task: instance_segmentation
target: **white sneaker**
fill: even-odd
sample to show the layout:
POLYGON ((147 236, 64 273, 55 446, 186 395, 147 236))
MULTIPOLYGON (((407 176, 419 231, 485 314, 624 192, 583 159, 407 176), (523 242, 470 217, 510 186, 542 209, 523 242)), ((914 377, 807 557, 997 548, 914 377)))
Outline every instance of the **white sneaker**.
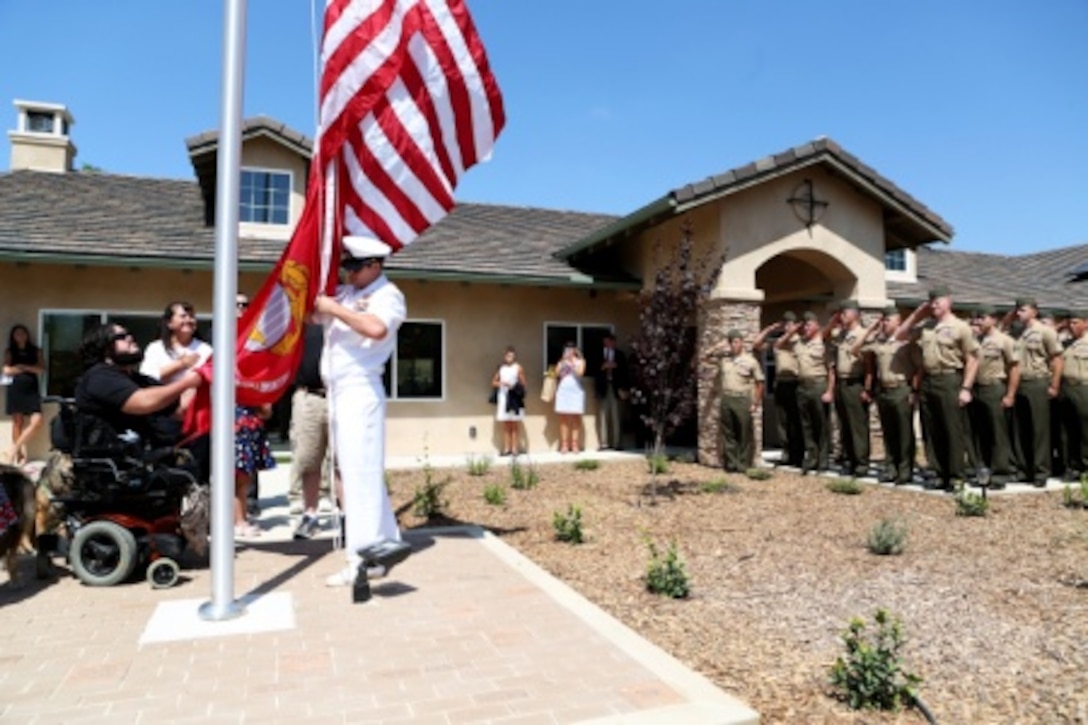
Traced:
POLYGON ((301 498, 295 498, 291 500, 289 508, 289 513, 292 515, 297 515, 302 514, 304 510, 304 506, 301 498))
MULTIPOLYGON (((353 586, 355 579, 358 566, 349 565, 340 571, 333 574, 326 578, 326 587, 342 587, 353 586)), ((383 578, 386 574, 386 568, 379 566, 367 567, 367 575, 368 579, 378 579, 383 578)))
POLYGON ((334 509, 333 505, 331 501, 328 497, 321 497, 319 501, 318 511, 322 513, 331 513, 334 509))

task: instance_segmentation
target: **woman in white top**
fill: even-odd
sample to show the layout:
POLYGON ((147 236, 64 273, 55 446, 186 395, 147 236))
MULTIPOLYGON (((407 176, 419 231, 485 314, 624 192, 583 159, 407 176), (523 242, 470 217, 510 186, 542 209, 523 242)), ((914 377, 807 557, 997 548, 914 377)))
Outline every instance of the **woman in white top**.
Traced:
POLYGON ((561 358, 555 366, 558 382, 555 399, 555 407, 560 419, 560 452, 578 452, 580 448, 581 417, 585 409, 585 395, 582 379, 585 372, 585 359, 573 343, 568 341, 561 358))
POLYGON ((210 345, 196 337, 196 320, 193 306, 189 302, 175 301, 165 307, 160 326, 160 338, 147 346, 140 368, 140 373, 166 383, 171 382, 189 369, 199 367, 212 355, 212 349, 210 345))
POLYGON ((520 452, 519 441, 519 423, 524 417, 524 403, 526 384, 523 368, 516 361, 516 350, 510 345, 505 351, 503 362, 498 368, 493 378, 492 384, 497 390, 496 420, 503 422, 503 448, 500 455, 515 455, 520 452))

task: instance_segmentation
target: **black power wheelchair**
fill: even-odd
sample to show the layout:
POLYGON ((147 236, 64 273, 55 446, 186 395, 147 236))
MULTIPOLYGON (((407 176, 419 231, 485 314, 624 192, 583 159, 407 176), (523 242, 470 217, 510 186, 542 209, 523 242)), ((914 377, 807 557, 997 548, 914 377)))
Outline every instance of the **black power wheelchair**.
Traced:
POLYGON ((44 401, 59 404, 60 409, 51 426, 52 452, 39 484, 47 489, 45 496, 39 495, 39 521, 50 520, 49 533, 38 532, 38 573, 52 569, 52 555, 65 556, 74 575, 87 586, 112 586, 127 580, 140 569, 153 588, 173 587, 179 576, 178 560, 188 543, 199 552, 206 546, 208 489, 198 478, 199 468, 187 453, 172 446, 152 448, 133 431, 116 432, 107 422, 78 410, 73 399, 50 396, 44 401), (203 525, 190 521, 183 527, 183 505, 188 508, 203 525))

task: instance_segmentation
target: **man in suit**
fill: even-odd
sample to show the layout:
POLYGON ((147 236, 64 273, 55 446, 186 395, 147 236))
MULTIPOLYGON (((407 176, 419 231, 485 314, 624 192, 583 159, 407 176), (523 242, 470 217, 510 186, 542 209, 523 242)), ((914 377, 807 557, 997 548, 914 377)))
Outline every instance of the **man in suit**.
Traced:
POLYGON ((602 449, 619 449, 621 444, 620 400, 627 397, 627 366, 625 354, 615 347, 616 337, 610 333, 604 336, 600 368, 594 372, 596 395, 598 399, 597 422, 597 431, 599 444, 602 449))

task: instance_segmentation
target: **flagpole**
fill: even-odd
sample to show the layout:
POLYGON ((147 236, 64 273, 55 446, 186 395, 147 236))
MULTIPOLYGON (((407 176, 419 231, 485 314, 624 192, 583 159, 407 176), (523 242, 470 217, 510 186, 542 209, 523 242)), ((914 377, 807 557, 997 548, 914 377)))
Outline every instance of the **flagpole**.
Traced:
POLYGON ((225 0, 220 130, 218 139, 213 310, 213 356, 211 452, 212 456, 212 497, 210 562, 212 577, 212 599, 200 606, 199 613, 202 619, 216 621, 232 619, 244 614, 244 607, 234 599, 234 547, 233 534, 235 475, 234 454, 235 436, 234 429, 237 319, 236 306, 237 280, 237 233, 239 222, 241 135, 244 65, 246 0, 225 0))

